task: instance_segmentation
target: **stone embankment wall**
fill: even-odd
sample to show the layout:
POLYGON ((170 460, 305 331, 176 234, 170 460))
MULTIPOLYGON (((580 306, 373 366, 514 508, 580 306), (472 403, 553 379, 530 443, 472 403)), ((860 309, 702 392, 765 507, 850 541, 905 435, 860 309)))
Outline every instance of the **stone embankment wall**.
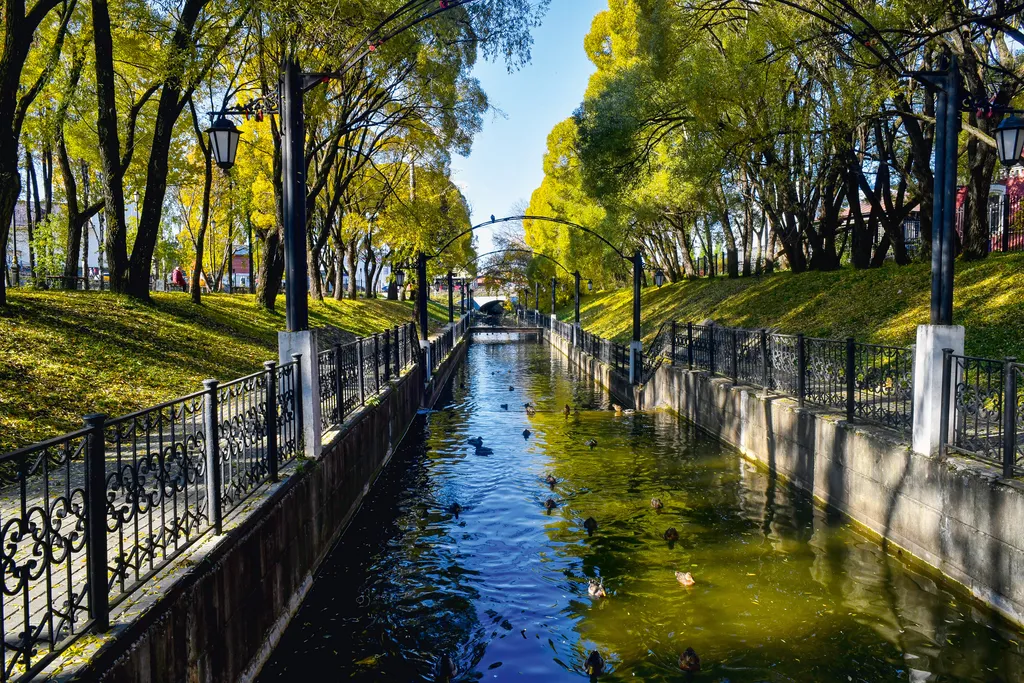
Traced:
MULTIPOLYGON (((381 470, 385 467, 424 402, 424 376, 421 364, 395 383, 377 402, 355 415, 325 447, 319 461, 306 461, 274 494, 268 502, 229 532, 190 573, 178 581, 141 617, 73 677, 77 680, 170 683, 221 683, 252 680, 270 654, 313 581, 314 572, 341 535, 381 470)), ((464 357, 467 341, 463 340, 436 374, 430 388, 441 387, 464 357)))
MULTIPOLYGON (((976 461, 951 455, 945 457, 921 455, 912 451, 908 437, 889 429, 845 421, 845 416, 825 410, 799 406, 796 400, 733 384, 730 380, 666 365, 662 365, 648 384, 636 392, 637 406, 646 409, 668 408, 765 466, 771 476, 781 477, 811 493, 818 501, 875 533, 892 552, 907 552, 962 585, 977 598, 1020 626, 1024 624, 1024 484, 1002 479, 996 469, 976 461)), ((552 344, 613 392, 620 394, 629 389, 613 383, 617 376, 589 355, 568 348, 564 339, 549 334, 552 344)))

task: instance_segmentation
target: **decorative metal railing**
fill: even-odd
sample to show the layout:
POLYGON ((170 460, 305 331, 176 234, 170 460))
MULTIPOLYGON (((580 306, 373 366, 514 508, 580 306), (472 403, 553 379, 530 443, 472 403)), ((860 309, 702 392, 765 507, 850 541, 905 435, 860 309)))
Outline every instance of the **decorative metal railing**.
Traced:
POLYGON ((1011 358, 1002 361, 957 355, 948 350, 943 354, 942 413, 944 420, 940 435, 942 451, 950 450, 975 457, 1000 467, 1005 478, 1024 475, 1024 399, 1020 387, 1024 367, 1011 358))
POLYGON ((435 373, 459 342, 468 333, 471 316, 467 315, 462 317, 443 332, 433 338, 430 342, 430 354, 431 374, 435 373))
POLYGON ((0 547, 3 589, 1 613, 3 662, 0 681, 29 679, 75 636, 91 628, 106 630, 110 611, 209 530, 221 534, 223 516, 236 508, 263 483, 276 479, 279 466, 297 456, 302 448, 302 411, 298 385, 301 357, 282 365, 268 361, 261 372, 227 383, 207 380, 202 391, 117 418, 94 415, 86 417, 83 429, 0 456, 0 509, 3 538, 0 547))
POLYGON ((672 344, 668 352, 672 364, 725 376, 736 382, 764 388, 795 397, 802 406, 805 402, 845 411, 849 420, 860 419, 874 422, 906 432, 911 431, 913 392, 913 348, 858 343, 852 338, 841 340, 809 338, 801 334, 789 335, 711 325, 673 323, 672 344))
POLYGON ((413 346, 416 342, 414 326, 410 323, 346 344, 337 344, 319 354, 319 379, 321 419, 324 431, 339 427, 359 407, 383 391, 391 381, 399 376, 410 366, 416 363, 417 356, 413 346))

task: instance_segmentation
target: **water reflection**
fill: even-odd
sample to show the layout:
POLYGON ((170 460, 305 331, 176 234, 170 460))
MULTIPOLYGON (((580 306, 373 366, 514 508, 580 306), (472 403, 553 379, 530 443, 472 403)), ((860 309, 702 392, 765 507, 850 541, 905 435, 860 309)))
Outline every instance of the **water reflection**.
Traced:
POLYGON ((1018 635, 948 587, 886 555, 877 544, 825 515, 808 498, 669 414, 615 416, 606 397, 543 344, 474 344, 441 409, 418 423, 324 567, 260 680, 432 681, 438 659, 448 653, 461 671, 459 680, 584 681, 583 662, 597 648, 608 664, 601 680, 683 681, 677 656, 689 646, 699 653, 703 669, 695 681, 1016 681, 1023 677, 1018 635), (598 600, 587 595, 590 578, 601 580, 609 596, 598 600), (686 589, 676 581, 675 571, 691 572, 697 584, 686 589), (592 536, 583 527, 590 516, 599 524, 592 536), (669 526, 679 531, 677 542, 664 540, 669 526), (491 454, 468 443, 479 436, 491 454), (544 481, 549 472, 559 480, 553 490, 544 481), (650 506, 652 496, 664 501, 660 512, 650 506), (450 510, 455 502, 463 508, 457 519, 450 510), (546 512, 549 496, 559 505, 546 512))

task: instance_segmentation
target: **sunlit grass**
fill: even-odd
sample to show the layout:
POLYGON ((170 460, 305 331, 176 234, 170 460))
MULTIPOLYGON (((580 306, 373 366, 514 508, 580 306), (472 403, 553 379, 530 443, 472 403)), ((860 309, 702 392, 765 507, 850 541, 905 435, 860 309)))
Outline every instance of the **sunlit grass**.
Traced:
MULTIPOLYGON (((193 305, 187 295, 179 293, 155 294, 151 305, 107 293, 15 290, 9 293, 9 306, 0 313, 0 452, 80 427, 82 415, 95 412, 118 415, 198 390, 204 378, 230 380, 258 370, 264 361, 277 358, 277 332, 285 328, 284 298, 278 300, 278 312, 272 314, 256 307, 252 295, 206 295, 201 306, 193 305)), ((377 300, 310 301, 311 326, 332 325, 356 335, 371 334, 412 320, 412 303, 377 300)), ((431 306, 431 316, 434 321, 447 320, 447 310, 431 306)))
MULTIPOLYGON (((645 339, 650 339, 664 322, 699 322, 709 318, 723 324, 754 328, 773 328, 783 332, 835 338, 853 336, 861 341, 900 345, 914 344, 917 326, 929 321, 930 291, 930 264, 916 263, 903 268, 892 264, 866 271, 847 269, 829 273, 781 274, 732 280, 722 278, 699 280, 643 289, 643 331, 645 339)), ((987 357, 1024 356, 1024 254, 995 255, 981 262, 957 263, 954 305, 954 322, 966 327, 968 353, 987 357)), ((585 295, 581 303, 581 322, 589 331, 627 342, 631 333, 631 289, 585 295)), ((559 311, 564 320, 572 316, 571 306, 559 311)))

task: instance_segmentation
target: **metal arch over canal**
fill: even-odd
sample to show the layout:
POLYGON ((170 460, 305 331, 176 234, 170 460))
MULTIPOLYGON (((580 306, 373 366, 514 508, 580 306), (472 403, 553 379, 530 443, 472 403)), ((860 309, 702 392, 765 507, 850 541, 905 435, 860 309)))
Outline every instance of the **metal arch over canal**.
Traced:
MULTIPOLYGON (((499 219, 492 216, 491 220, 470 227, 452 238, 432 254, 419 253, 417 260, 417 277, 419 282, 425 283, 427 278, 427 262, 431 259, 439 256, 458 240, 480 228, 501 223, 529 220, 535 220, 564 225, 580 230, 597 238, 614 251, 619 257, 633 264, 633 306, 632 337, 630 347, 629 380, 632 385, 639 381, 642 346, 641 339, 641 306, 640 301, 643 266, 642 252, 637 248, 632 257, 627 256, 622 250, 596 231, 568 220, 556 217, 532 215, 507 216, 499 219)), ((417 304, 419 320, 421 346, 426 344, 427 316, 427 293, 425 287, 419 286, 417 290, 417 304)))

